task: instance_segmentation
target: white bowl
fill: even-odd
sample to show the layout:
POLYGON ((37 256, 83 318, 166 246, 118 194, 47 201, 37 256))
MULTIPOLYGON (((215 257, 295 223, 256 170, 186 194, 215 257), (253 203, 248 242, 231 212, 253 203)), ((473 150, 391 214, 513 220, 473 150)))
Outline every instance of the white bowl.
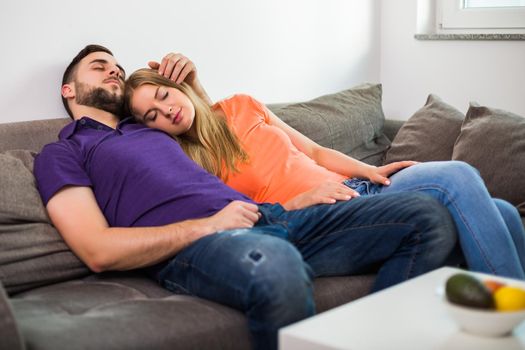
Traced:
POLYGON ((525 310, 519 311, 511 311, 503 312, 499 311, 478 309, 474 308, 461 306, 450 302, 444 297, 444 302, 449 315, 452 317, 462 330, 469 333, 489 337, 501 337, 510 334, 515 327, 525 320, 525 310))

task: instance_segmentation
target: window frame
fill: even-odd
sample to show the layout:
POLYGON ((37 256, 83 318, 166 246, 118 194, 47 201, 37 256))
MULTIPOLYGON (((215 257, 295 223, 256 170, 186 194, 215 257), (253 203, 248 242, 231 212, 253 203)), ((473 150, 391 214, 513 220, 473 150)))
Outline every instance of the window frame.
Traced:
POLYGON ((483 31, 493 33, 525 33, 525 8, 510 8, 506 7, 498 8, 493 7, 489 8, 469 8, 465 9, 463 5, 463 0, 437 0, 438 11, 437 12, 438 32, 443 34, 455 32, 470 33, 483 31))

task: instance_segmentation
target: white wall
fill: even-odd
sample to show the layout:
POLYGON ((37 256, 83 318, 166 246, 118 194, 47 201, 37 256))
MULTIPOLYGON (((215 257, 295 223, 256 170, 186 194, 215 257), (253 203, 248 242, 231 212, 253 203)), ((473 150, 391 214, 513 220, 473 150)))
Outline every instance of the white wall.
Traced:
POLYGON ((407 119, 424 104, 429 93, 435 93, 445 101, 466 113, 469 101, 476 101, 481 104, 503 109, 525 116, 525 41, 419 41, 414 39, 416 24, 416 0, 382 0, 381 35, 381 70, 380 75, 383 86, 383 107, 387 116, 399 119, 407 119))
POLYGON ((75 54, 86 44, 98 43, 109 47, 128 72, 144 66, 149 59, 159 59, 169 51, 181 52, 192 58, 197 65, 202 82, 213 100, 238 92, 248 93, 267 103, 302 100, 344 89, 365 81, 379 82, 379 2, 375 0, 171 0, 147 1, 143 0, 83 1, 59 0, 9 0, 0 4, 0 42, 2 46, 2 82, 0 89, 1 122, 54 118, 66 115, 60 102, 59 87, 63 70, 75 54))

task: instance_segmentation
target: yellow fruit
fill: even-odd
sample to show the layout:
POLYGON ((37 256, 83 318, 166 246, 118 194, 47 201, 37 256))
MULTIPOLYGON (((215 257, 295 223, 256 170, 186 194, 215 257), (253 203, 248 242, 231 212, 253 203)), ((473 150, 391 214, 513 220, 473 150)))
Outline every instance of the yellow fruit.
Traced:
POLYGON ((525 309, 525 290, 517 287, 508 286, 504 286, 497 289, 494 294, 494 298, 497 311, 514 311, 521 310, 525 309))

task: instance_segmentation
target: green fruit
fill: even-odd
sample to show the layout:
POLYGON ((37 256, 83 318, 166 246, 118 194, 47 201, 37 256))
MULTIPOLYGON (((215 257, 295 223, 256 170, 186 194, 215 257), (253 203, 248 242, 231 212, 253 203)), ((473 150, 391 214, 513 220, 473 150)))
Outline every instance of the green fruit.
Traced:
POLYGON ((449 278, 446 283, 446 295, 448 300, 453 303, 470 307, 486 309, 493 309, 495 306, 493 296, 487 287, 478 279, 470 275, 462 273, 458 273, 449 278))

